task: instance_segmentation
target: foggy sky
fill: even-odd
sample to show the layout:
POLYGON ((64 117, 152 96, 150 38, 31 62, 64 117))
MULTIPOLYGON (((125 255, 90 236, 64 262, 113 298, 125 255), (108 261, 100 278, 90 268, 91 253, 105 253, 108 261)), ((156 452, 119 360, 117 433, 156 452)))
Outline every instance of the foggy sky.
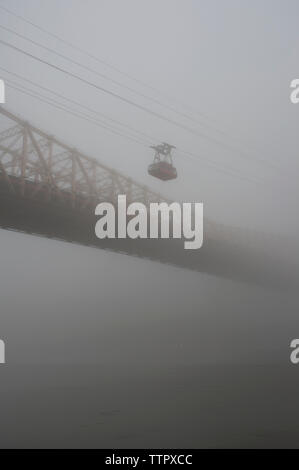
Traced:
MULTIPOLYGON (((219 1, 137 0, 51 0, 11 0, 0 2, 14 11, 163 92, 158 94, 97 63, 0 10, 0 23, 34 39, 126 84, 201 118, 201 113, 208 116, 212 125, 229 133, 227 138, 199 124, 198 130, 230 143, 238 141, 242 152, 234 152, 188 133, 92 89, 0 45, 1 66, 84 103, 157 138, 195 153, 199 160, 187 160, 177 151, 175 161, 179 174, 179 179, 167 184, 156 181, 147 175, 147 165, 151 162, 152 152, 14 91, 7 89, 7 108, 58 138, 174 199, 203 202, 206 216, 223 223, 296 236, 298 227, 296 215, 298 192, 297 128, 299 109, 289 103, 289 84, 297 75, 299 6, 297 1, 255 0, 248 2, 236 0, 219 1), (206 166, 205 159, 259 181, 258 184, 222 174, 206 166)), ((9 343, 8 358, 15 362, 126 362, 164 363, 169 364, 232 361, 269 361, 278 350, 277 360, 282 362, 295 321, 292 300, 280 294, 123 256, 13 233, 1 231, 1 334, 9 343)), ((167 115, 175 115, 77 67, 1 30, 1 38, 167 115)), ((0 70, 0 77, 6 79, 8 75, 0 70)))
MULTIPOLYGON (((130 0, 122 2, 116 0, 86 1, 71 0, 37 1, 37 0, 1 2, 12 10, 120 69, 125 73, 163 91, 161 95, 98 63, 6 13, 1 11, 1 24, 29 37, 124 84, 199 118, 198 125, 133 94, 19 38, 1 30, 1 37, 24 49, 97 83, 214 138, 225 141, 229 146, 238 141, 240 150, 235 152, 189 133, 49 68, 1 45, 1 65, 9 70, 50 88, 151 135, 158 140, 167 141, 198 156, 194 161, 176 152, 176 163, 179 173, 179 180, 165 184, 148 177, 146 170, 152 156, 151 150, 133 143, 15 91, 8 90, 7 107, 68 143, 177 200, 194 200, 206 203, 206 215, 222 222, 282 232, 297 229, 297 225, 289 215, 295 208, 297 180, 297 126, 299 109, 289 103, 289 83, 297 74, 298 33, 297 28, 298 2, 290 0, 284 3, 270 0, 243 2, 237 0, 217 1, 130 0), (199 123, 208 124, 228 133, 228 138, 199 123), (231 169, 239 174, 234 177, 222 173, 222 168, 231 169), (239 175, 255 181, 251 182, 240 179, 239 175)), ((0 71, 5 79, 9 76, 0 71)))

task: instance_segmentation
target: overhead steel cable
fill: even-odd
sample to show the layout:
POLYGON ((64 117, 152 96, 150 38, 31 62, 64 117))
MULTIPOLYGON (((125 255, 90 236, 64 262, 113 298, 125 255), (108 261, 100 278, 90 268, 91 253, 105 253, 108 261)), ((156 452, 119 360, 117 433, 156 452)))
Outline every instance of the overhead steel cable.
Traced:
MULTIPOLYGON (((27 89, 21 85, 15 83, 8 80, 7 82, 7 86, 28 96, 32 97, 57 109, 61 110, 78 118, 82 119, 86 121, 94 124, 114 134, 127 139, 144 147, 148 148, 148 144, 142 140, 138 140, 135 138, 127 134, 125 134, 106 125, 93 118, 82 113, 65 106, 58 102, 50 98, 42 96, 34 91, 27 89)), ((228 175, 228 176, 243 180, 252 183, 259 184, 262 182, 252 179, 248 178, 229 169, 229 170, 215 165, 208 160, 203 158, 205 165, 211 167, 216 171, 228 175)), ((191 153, 186 151, 180 150, 181 154, 190 159, 194 161, 198 161, 200 159, 191 153)))
MULTIPOLYGON (((1 39, 0 44, 4 45, 30 58, 54 69, 81 82, 115 98, 151 115, 167 122, 192 134, 210 141, 219 146, 231 151, 236 152, 236 149, 232 146, 188 127, 174 120, 135 102, 112 91, 75 74, 63 68, 43 59, 1 39)), ((268 166, 272 164, 275 169, 280 169, 274 165, 274 164, 264 160, 251 157, 251 159, 268 166)), ((238 152, 238 155, 242 158, 248 160, 248 155, 238 152)))
POLYGON ((140 135, 142 138, 147 140, 148 145, 152 145, 154 141, 159 142, 159 140, 153 138, 147 134, 130 126, 103 113, 95 110, 84 104, 70 98, 68 98, 64 95, 53 90, 49 88, 36 83, 33 81, 26 78, 25 77, 10 71, 0 66, 0 70, 1 70, 36 87, 41 89, 69 102, 86 110, 119 126, 124 127, 133 132, 140 135))
POLYGON ((186 126, 182 125, 174 120, 167 117, 161 114, 146 107, 135 102, 112 91, 108 89, 79 76, 74 73, 54 64, 26 51, 8 42, 1 39, 0 44, 4 45, 32 59, 63 73, 92 87, 115 98, 120 100, 137 108, 145 112, 161 119, 186 130, 190 132, 195 132, 194 130, 190 129, 186 126))
MULTIPOLYGON (((61 37, 27 19, 23 16, 14 12, 6 7, 0 5, 1 9, 10 15, 20 20, 52 38, 73 49, 101 64, 137 83, 161 95, 165 95, 165 92, 163 92, 157 88, 152 86, 145 82, 125 72, 114 65, 92 54, 86 50, 61 37)), ((213 130, 227 138, 237 140, 236 146, 243 145, 245 144, 239 139, 228 134, 227 132, 220 129, 214 124, 212 124, 213 120, 203 113, 202 113, 197 110, 193 110, 200 118, 200 122, 192 116, 188 115, 185 113, 181 113, 181 115, 190 120, 213 130), (202 119, 211 122, 202 122, 202 119)), ((271 162, 267 162, 264 160, 266 163, 271 164, 277 169, 278 167, 271 162)), ((188 105, 183 104, 184 108, 192 108, 188 105)), ((172 97, 168 96, 168 99, 175 99, 172 97)), ((253 149, 247 150, 251 153, 253 149)), ((173 108, 172 108, 175 112, 179 112, 173 108)))
MULTIPOLYGON (((101 64, 123 76, 160 95, 166 95, 168 99, 174 100, 173 97, 168 95, 164 92, 140 79, 133 76, 122 70, 118 67, 101 58, 78 46, 56 34, 26 18, 23 16, 14 12, 6 7, 0 5, 0 9, 29 25, 41 32, 51 37, 72 49, 79 52, 85 56, 101 64)), ((202 113, 197 110, 192 110, 202 118, 210 120, 204 113, 202 113)), ((182 113, 185 117, 194 121, 198 122, 193 116, 182 113)), ((221 130, 212 125, 206 124, 221 133, 225 133, 221 130)), ((191 109, 191 105, 181 104, 185 107, 191 109)))
POLYGON ((114 134, 129 140, 133 142, 143 146, 147 146, 147 144, 131 136, 122 133, 101 122, 86 115, 82 113, 67 107, 64 105, 60 105, 62 104, 54 101, 56 100, 46 98, 41 95, 37 93, 27 89, 23 86, 12 84, 13 82, 8 81, 7 85, 8 87, 18 91, 45 103, 51 106, 61 110, 65 111, 74 116, 83 119, 96 125, 114 134))
POLYGON ((135 94, 171 111, 183 117, 193 121, 195 123, 197 123, 197 120, 192 118, 186 114, 182 113, 171 106, 167 105, 156 99, 140 92, 120 82, 85 65, 79 62, 74 60, 67 56, 59 52, 27 37, 13 30, 2 25, 0 25, 0 28, 38 47, 42 48, 47 51, 67 61, 100 77, 105 80, 106 80, 135 94))
MULTIPOLYGON (((71 48, 78 51, 82 54, 101 64, 127 78, 155 92, 163 95, 164 93, 157 88, 125 72, 114 65, 92 54, 88 51, 57 35, 46 29, 27 19, 23 16, 14 12, 6 7, 0 5, 0 8, 7 13, 13 16, 26 23, 43 33, 57 40, 71 48)), ((189 119, 195 120, 189 115, 184 115, 189 119)))
MULTIPOLYGON (((110 117, 108 117, 103 113, 101 113, 74 100, 66 97, 66 96, 56 92, 49 88, 38 84, 33 81, 13 72, 11 72, 1 66, 0 69, 11 75, 27 82, 34 86, 50 93, 60 98, 84 109, 94 114, 105 118, 119 125, 127 128, 132 131, 143 139, 146 138, 148 142, 146 145, 151 145, 155 142, 160 142, 160 139, 155 138, 121 122, 110 117)), ((206 161, 210 164, 218 165, 218 162, 212 160, 207 158, 199 157, 192 153, 185 150, 180 150, 178 149, 181 153, 196 160, 201 159, 206 161)), ((226 169, 237 174, 234 168, 226 167, 226 169)))

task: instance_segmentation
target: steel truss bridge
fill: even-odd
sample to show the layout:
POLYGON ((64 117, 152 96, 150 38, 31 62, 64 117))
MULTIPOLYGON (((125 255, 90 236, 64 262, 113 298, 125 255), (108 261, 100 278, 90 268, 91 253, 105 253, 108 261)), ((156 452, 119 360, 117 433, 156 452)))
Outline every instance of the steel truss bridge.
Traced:
POLYGON ((151 202, 172 202, 119 172, 69 146, 52 136, 32 125, 0 106, 1 123, 5 123, 0 134, 0 228, 28 233, 123 253, 129 255, 158 261, 180 267, 241 281, 272 285, 287 285, 291 282, 287 266, 284 271, 282 264, 263 249, 269 245, 255 235, 242 230, 231 229, 205 220, 204 231, 204 246, 199 250, 183 250, 183 240, 172 239, 164 240, 134 240, 128 239, 100 240, 96 237, 94 229, 97 219, 94 213, 96 205, 100 202, 110 202, 115 205, 119 194, 126 194, 128 203, 140 202, 148 207, 151 202))

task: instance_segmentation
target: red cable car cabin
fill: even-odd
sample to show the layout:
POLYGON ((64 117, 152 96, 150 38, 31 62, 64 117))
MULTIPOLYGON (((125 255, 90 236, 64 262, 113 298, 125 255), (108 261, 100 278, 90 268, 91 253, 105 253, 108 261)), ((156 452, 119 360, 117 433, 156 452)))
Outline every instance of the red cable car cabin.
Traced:
POLYGON ((168 144, 164 143, 157 146, 150 147, 155 150, 155 154, 154 161, 148 168, 148 173, 152 176, 164 181, 172 180, 177 178, 177 171, 172 162, 172 157, 171 152, 174 147, 168 144))
POLYGON ((171 164, 165 161, 160 161, 162 162, 157 162, 150 165, 148 169, 148 173, 152 176, 162 180, 165 181, 175 179, 177 178, 177 171, 175 167, 171 164))

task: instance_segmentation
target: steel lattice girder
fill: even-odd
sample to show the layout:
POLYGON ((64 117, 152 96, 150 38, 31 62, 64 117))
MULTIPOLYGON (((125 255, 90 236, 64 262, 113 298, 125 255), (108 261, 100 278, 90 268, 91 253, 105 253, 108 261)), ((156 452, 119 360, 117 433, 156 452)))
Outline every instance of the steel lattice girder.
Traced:
POLYGON ((0 106, 0 114, 13 122, 13 126, 0 133, 0 177, 5 180, 8 185, 23 196, 34 197, 40 197, 41 193, 46 194, 48 199, 59 198, 63 201, 70 201, 75 204, 83 198, 86 205, 86 199, 90 199, 91 203, 105 200, 115 202, 119 194, 126 194, 128 202, 139 201, 147 206, 153 202, 168 201, 159 194, 152 191, 148 187, 141 185, 132 179, 71 147, 61 142, 57 139, 24 121, 6 110, 0 106), (35 186, 33 191, 33 182, 35 186))

